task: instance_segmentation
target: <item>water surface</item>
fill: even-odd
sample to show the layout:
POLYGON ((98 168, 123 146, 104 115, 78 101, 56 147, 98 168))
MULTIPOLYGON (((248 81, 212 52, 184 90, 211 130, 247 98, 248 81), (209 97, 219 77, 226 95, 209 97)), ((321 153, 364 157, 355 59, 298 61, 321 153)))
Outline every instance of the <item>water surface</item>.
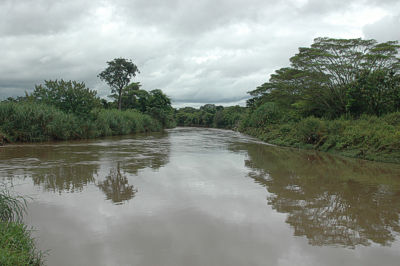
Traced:
POLYGON ((400 166, 343 158, 315 152, 274 147, 232 131, 192 128, 177 128, 163 133, 118 137, 86 141, 0 146, 0 178, 13 185, 17 192, 31 197, 26 222, 34 228, 39 248, 50 251, 46 261, 50 265, 230 265, 400 265, 400 166))

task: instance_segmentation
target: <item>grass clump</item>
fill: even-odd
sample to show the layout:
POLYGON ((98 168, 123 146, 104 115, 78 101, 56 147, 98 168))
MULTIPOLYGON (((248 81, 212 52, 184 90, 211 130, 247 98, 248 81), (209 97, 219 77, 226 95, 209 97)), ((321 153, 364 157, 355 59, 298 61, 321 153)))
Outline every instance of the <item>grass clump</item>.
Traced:
POLYGON ((24 224, 11 222, 11 223, 4 222, 0 222, 0 265, 8 266, 29 265, 43 265, 43 256, 42 252, 38 251, 35 246, 35 242, 31 235, 31 231, 24 224))
POLYGON ((31 234, 31 230, 28 229, 26 225, 21 222, 26 209, 26 201, 23 197, 11 195, 7 189, 4 186, 0 191, 0 265, 8 266, 9 265, 43 265, 44 261, 44 257, 42 252, 37 250, 36 247, 35 242, 31 234))

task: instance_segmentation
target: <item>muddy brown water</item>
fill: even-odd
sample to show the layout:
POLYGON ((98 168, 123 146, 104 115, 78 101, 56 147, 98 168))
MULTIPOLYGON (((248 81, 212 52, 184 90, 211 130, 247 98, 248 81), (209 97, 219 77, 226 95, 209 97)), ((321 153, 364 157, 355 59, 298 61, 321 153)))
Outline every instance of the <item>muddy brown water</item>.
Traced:
POLYGON ((350 159, 321 153, 270 146, 236 132, 212 129, 176 128, 163 133, 109 138, 85 141, 0 146, 0 179, 12 186, 17 193, 30 197, 26 223, 33 228, 39 249, 48 250, 47 265, 169 265, 173 266, 210 265, 364 265, 400 265, 400 166, 350 159))

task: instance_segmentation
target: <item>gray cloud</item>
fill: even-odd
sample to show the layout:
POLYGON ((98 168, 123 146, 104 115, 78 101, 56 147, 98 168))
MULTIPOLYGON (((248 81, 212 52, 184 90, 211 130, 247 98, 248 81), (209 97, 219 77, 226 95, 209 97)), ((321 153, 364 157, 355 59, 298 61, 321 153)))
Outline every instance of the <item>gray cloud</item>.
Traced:
POLYGON ((2 0, 0 3, 0 33, 8 35, 20 35, 27 34, 31 35, 38 34, 53 34, 66 29, 87 14, 90 8, 89 1, 67 1, 31 0, 2 0))
POLYGON ((400 25, 400 11, 399 14, 395 16, 392 16, 386 17, 372 24, 366 25, 363 29, 366 38, 372 38, 376 39, 381 42, 395 40, 400 40, 400 33, 399 29, 400 25))
POLYGON ((149 90, 157 88, 167 93, 176 105, 198 104, 206 102, 228 104, 244 103, 248 96, 246 92, 265 82, 273 71, 289 64, 288 59, 297 52, 298 46, 310 46, 314 37, 327 36, 342 38, 363 37, 381 40, 399 39, 398 32, 400 3, 391 0, 383 1, 371 0, 345 1, 289 0, 283 1, 261 0, 207 0, 195 1, 173 0, 169 1, 153 0, 78 1, 24 0, 18 1, 0 0, 0 98, 21 95, 46 79, 71 79, 85 82, 91 88, 97 89, 100 96, 107 96, 110 89, 96 77, 106 66, 106 62, 118 57, 130 58, 137 64, 141 72, 134 80, 143 83, 143 88, 149 90))

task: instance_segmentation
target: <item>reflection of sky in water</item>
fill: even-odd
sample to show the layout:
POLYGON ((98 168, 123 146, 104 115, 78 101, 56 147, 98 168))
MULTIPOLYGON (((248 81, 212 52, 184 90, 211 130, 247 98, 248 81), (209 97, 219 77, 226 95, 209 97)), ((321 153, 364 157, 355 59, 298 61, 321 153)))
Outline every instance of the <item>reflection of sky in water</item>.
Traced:
MULTIPOLYGON (((269 186, 248 176, 271 180, 272 174, 284 176, 285 171, 294 169, 280 169, 286 165, 262 165, 266 154, 253 149, 252 140, 230 131, 198 129, 175 129, 167 135, 154 138, 141 137, 134 139, 115 138, 90 142, 90 145, 73 144, 74 155, 62 160, 62 154, 72 154, 61 147, 59 158, 50 152, 48 157, 40 154, 34 157, 40 160, 71 161, 74 167, 80 163, 78 154, 83 157, 87 172, 92 172, 94 180, 89 181, 73 194, 70 190, 47 189, 41 184, 34 185, 30 176, 38 166, 30 162, 20 169, 12 171, 29 173, 26 178, 13 178, 18 193, 34 196, 34 201, 29 203, 29 213, 26 219, 35 229, 41 249, 51 249, 48 259, 49 265, 339 265, 397 265, 400 258, 398 241, 394 241, 390 247, 384 247, 373 243, 370 247, 358 246, 354 249, 309 245, 306 236, 294 237, 291 225, 285 222, 288 216, 287 212, 278 212, 272 208, 268 200, 276 194, 268 192, 269 186), (132 199, 123 201, 116 206, 99 187, 110 176, 115 179, 119 161, 121 176, 127 179, 125 185, 132 186, 136 191, 132 199)), ((301 191, 303 183, 284 182, 279 188, 294 192, 301 191)), ((8 171, 0 170, 0 175, 4 176, 8 171)), ((4 163, 4 149, 0 156, 4 163)), ((272 149, 265 145, 261 149, 272 149)))

